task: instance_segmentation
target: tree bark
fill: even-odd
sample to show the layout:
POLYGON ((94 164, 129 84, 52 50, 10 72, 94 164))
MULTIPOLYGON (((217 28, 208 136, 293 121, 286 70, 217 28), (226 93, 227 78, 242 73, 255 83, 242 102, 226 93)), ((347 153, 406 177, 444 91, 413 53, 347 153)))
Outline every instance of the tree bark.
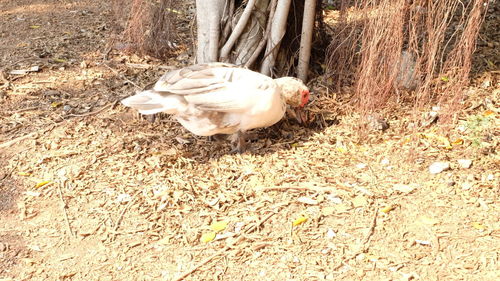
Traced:
POLYGON ((305 0, 303 21, 302 28, 300 45, 299 56, 297 71, 298 78, 304 81, 307 81, 308 70, 309 66, 311 50, 312 39, 314 24, 315 22, 316 0, 305 0))
POLYGON ((271 35, 266 49, 266 56, 260 70, 260 72, 266 75, 270 76, 272 72, 276 59, 276 55, 279 50, 280 43, 286 31, 286 26, 288 14, 291 2, 291 0, 278 0, 275 15, 272 21, 271 35))
POLYGON ((197 57, 196 59, 198 63, 213 62, 218 60, 220 30, 220 24, 225 4, 225 0, 196 0, 197 18, 197 36, 198 42, 197 57))
POLYGON ((240 36, 244 29, 252 13, 253 8, 255 4, 256 0, 249 0, 239 20, 229 38, 222 48, 220 57, 221 61, 224 61, 228 59, 229 53, 240 36))

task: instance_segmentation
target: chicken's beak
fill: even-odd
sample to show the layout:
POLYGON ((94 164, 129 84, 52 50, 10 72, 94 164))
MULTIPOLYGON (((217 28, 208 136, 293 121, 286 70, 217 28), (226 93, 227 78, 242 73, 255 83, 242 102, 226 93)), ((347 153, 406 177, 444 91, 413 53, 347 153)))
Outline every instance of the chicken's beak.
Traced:
POLYGON ((307 123, 307 117, 305 112, 303 108, 302 107, 299 107, 295 108, 289 108, 288 110, 288 114, 298 121, 298 123, 303 125, 307 123))

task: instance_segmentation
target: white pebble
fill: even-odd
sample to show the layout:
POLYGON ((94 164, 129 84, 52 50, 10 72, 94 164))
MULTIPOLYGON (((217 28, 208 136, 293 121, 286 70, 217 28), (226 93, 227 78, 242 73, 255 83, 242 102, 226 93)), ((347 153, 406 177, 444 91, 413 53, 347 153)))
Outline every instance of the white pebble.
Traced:
POLYGON ((468 159, 460 159, 456 161, 458 162, 458 163, 461 168, 466 169, 470 168, 472 164, 472 160, 468 159))
POLYGON ((435 162, 429 166, 429 172, 432 174, 438 174, 444 171, 449 169, 450 168, 450 164, 447 162, 435 162))
POLYGON ((355 166, 359 169, 363 169, 367 167, 367 164, 363 163, 360 163, 355 166))
POLYGON ((327 238, 331 239, 337 236, 337 235, 333 229, 330 228, 328 229, 326 234, 327 238))

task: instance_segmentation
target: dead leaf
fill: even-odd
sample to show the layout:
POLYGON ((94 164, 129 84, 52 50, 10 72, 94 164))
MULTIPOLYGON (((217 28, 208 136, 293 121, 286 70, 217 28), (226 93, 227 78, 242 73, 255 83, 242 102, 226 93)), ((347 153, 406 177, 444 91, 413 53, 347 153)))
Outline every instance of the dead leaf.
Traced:
POLYGON ((396 208, 395 207, 394 205, 389 205, 385 207, 380 210, 380 211, 384 213, 388 213, 396 208))
POLYGON ((335 207, 323 207, 321 210, 321 212, 323 216, 327 216, 331 215, 335 213, 336 209, 335 207))
POLYGON ((434 225, 438 223, 439 221, 437 219, 428 217, 426 216, 422 216, 420 217, 419 217, 418 221, 423 224, 432 225, 434 225))
POLYGON ((49 180, 45 181, 43 181, 36 184, 35 187, 35 188, 39 188, 48 184, 52 182, 49 180))
POLYGON ((402 193, 409 193, 413 191, 416 188, 409 185, 401 184, 396 184, 393 186, 393 190, 398 191, 402 193))
POLYGON ((318 201, 308 197, 299 197, 297 200, 298 202, 309 205, 317 205, 318 203, 318 201))
POLYGON ((200 241, 204 243, 207 243, 214 240, 216 236, 216 232, 213 231, 211 232, 206 233, 201 236, 200 241))
POLYGON ((308 219, 308 217, 302 215, 300 216, 292 222, 292 225, 295 226, 299 225, 307 221, 308 219))
POLYGON ((477 229, 478 230, 485 230, 486 228, 486 226, 485 226, 479 222, 472 222, 471 224, 473 228, 477 229))
POLYGON ((64 103, 60 102, 52 102, 51 105, 52 108, 55 108, 60 106, 64 103))
POLYGON ((228 224, 228 222, 226 221, 219 221, 211 224, 210 227, 213 231, 218 232, 222 231, 227 228, 228 224))
POLYGON ((483 112, 483 116, 487 117, 488 116, 494 115, 495 112, 491 110, 487 110, 483 112))
POLYGON ((352 203, 355 208, 362 207, 368 205, 368 203, 367 199, 363 196, 356 196, 356 197, 352 199, 352 203))

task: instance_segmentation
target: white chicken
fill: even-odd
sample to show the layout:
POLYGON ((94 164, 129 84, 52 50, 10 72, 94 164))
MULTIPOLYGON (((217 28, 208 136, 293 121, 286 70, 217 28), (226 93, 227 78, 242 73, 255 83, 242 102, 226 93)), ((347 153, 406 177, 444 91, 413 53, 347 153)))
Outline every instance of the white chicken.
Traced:
POLYGON ((211 136, 217 134, 233 134, 232 143, 234 151, 243 152, 245 148, 245 142, 244 133, 251 129, 271 126, 283 118, 286 111, 287 105, 300 110, 306 105, 309 99, 309 90, 300 79, 289 77, 274 79, 262 74, 230 64, 222 63, 207 63, 194 65, 169 72, 162 76, 152 89, 144 91, 124 99, 122 102, 125 106, 134 108, 143 114, 153 114, 161 112, 171 114, 188 130, 194 134, 202 136, 211 136))

